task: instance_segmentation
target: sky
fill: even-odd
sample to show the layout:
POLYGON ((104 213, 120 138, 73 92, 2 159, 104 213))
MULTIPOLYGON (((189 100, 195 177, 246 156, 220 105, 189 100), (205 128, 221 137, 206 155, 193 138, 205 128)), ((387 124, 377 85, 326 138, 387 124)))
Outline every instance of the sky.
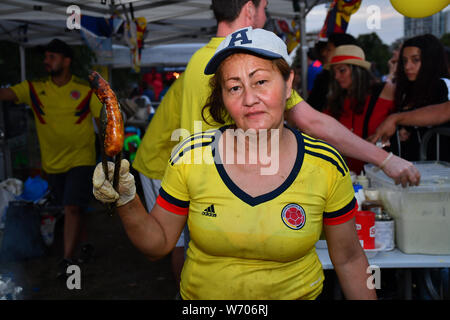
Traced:
MULTIPOLYGON (((365 34, 374 32, 377 33, 384 43, 389 44, 402 37, 404 32, 403 21, 403 16, 393 8, 389 0, 363 0, 359 10, 351 16, 347 32, 356 37, 361 34, 365 34), (370 29, 367 26, 367 21, 371 14, 366 10, 373 5, 379 6, 381 15, 380 24, 380 28, 370 29)), ((320 30, 323 25, 327 11, 326 5, 318 5, 310 11, 306 19, 306 28, 308 32, 320 30)), ((443 11, 450 11, 449 6, 443 11)))

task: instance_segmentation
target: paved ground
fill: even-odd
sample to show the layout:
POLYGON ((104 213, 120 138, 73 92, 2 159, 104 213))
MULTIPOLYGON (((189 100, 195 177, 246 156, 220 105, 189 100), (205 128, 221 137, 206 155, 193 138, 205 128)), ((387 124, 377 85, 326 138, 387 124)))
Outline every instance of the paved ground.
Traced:
POLYGON ((170 268, 170 256, 156 262, 150 262, 130 243, 121 224, 120 219, 116 216, 111 217, 104 212, 91 212, 89 216, 89 228, 90 238, 96 249, 95 257, 93 261, 81 266, 81 289, 68 290, 65 281, 56 279, 57 263, 61 257, 62 251, 62 236, 63 218, 59 219, 55 228, 55 241, 44 256, 26 261, 2 263, 0 265, 0 274, 13 274, 15 283, 23 288, 22 299, 44 300, 67 299, 102 299, 113 300, 120 299, 132 300, 141 299, 148 300, 173 299, 177 292, 170 268))

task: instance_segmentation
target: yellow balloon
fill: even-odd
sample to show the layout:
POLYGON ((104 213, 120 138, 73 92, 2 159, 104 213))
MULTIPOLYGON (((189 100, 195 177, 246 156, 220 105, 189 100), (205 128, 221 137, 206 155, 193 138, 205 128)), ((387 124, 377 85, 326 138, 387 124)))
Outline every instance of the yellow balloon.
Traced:
POLYGON ((450 0, 390 0, 392 5, 398 12, 407 17, 416 18, 421 18, 430 16, 440 11, 450 4, 450 0))

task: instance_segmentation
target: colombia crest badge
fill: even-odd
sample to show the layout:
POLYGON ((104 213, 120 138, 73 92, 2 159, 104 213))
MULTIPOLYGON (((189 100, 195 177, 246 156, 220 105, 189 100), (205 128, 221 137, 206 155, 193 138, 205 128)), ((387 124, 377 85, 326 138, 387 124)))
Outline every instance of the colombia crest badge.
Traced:
POLYGON ((290 229, 297 230, 301 229, 305 224, 306 220, 306 215, 304 210, 300 205, 293 203, 286 205, 283 209, 281 215, 282 220, 286 226, 290 228, 290 229))
POLYGON ((79 99, 81 95, 80 91, 76 90, 72 90, 70 93, 71 98, 75 100, 79 99))

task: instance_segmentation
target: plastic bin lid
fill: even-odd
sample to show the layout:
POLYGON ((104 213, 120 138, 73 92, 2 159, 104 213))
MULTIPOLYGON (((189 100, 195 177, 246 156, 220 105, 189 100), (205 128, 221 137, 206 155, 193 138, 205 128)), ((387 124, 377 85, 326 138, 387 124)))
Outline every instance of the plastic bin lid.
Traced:
POLYGON ((396 188, 411 192, 437 192, 450 191, 450 163, 439 161, 419 161, 417 162, 412 162, 419 171, 421 175, 421 178, 419 186, 409 186, 404 188, 400 185, 395 185, 394 180, 389 177, 381 170, 377 170, 378 168, 371 164, 367 164, 363 167, 370 180, 374 179, 386 185, 386 184, 391 188, 396 188))

